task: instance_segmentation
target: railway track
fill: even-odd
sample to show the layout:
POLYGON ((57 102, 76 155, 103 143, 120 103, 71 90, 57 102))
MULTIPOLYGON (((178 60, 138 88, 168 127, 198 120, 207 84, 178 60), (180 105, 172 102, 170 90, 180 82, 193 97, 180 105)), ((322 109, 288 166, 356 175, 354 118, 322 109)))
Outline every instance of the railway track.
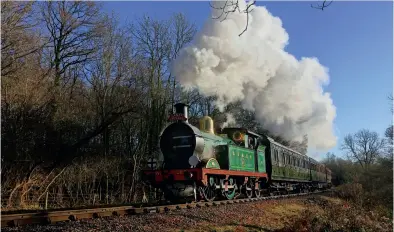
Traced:
POLYGON ((132 206, 121 206, 85 209, 66 210, 44 211, 33 213, 3 214, 1 216, 1 227, 20 226, 32 224, 50 224, 63 221, 73 221, 81 219, 89 219, 102 217, 115 216, 131 215, 166 212, 174 210, 187 209, 206 207, 212 207, 222 205, 261 201, 275 199, 288 198, 322 193, 327 191, 315 191, 317 192, 280 195, 255 198, 224 200, 209 202, 197 202, 178 204, 140 207, 132 206))

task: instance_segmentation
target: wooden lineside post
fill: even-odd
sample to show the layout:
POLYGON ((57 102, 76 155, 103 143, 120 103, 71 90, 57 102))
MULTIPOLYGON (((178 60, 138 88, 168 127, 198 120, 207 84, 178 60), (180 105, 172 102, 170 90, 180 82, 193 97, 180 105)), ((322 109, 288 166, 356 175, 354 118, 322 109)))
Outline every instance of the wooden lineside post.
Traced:
POLYGON ((45 203, 45 210, 47 210, 48 206, 48 195, 49 195, 47 190, 46 194, 45 203))
POLYGON ((147 203, 148 201, 145 190, 145 185, 142 186, 143 196, 142 201, 143 203, 147 203))

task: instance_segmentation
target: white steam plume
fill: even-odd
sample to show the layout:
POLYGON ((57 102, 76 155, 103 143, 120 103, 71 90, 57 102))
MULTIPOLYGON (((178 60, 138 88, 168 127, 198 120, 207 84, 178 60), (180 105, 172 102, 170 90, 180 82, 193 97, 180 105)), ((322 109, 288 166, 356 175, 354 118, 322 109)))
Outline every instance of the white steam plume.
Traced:
POLYGON ((233 115, 229 113, 227 113, 226 116, 226 120, 221 126, 221 128, 223 128, 227 127, 236 123, 236 121, 233 115))
MULTIPOLYGON (((241 36, 237 35, 245 29, 247 15, 242 12, 246 5, 242 0, 238 0, 241 13, 237 10, 229 14, 224 21, 209 18, 191 45, 183 49, 174 63, 173 72, 183 87, 187 89, 197 88, 205 96, 218 96, 217 105, 221 110, 228 104, 240 100, 244 109, 255 111, 256 118, 264 127, 274 134, 279 135, 289 140, 302 141, 303 135, 307 134, 310 148, 321 150, 329 149, 336 145, 336 137, 333 131, 333 122, 336 115, 336 110, 329 93, 324 92, 322 86, 329 83, 328 69, 322 66, 316 58, 304 58, 298 60, 283 49, 288 44, 289 36, 283 27, 280 19, 271 15, 265 7, 252 6, 253 10, 249 14, 248 30, 241 36)), ((221 14, 222 10, 212 9, 212 16, 216 17, 221 14)), ((225 6, 222 2, 213 1, 216 6, 225 6)))

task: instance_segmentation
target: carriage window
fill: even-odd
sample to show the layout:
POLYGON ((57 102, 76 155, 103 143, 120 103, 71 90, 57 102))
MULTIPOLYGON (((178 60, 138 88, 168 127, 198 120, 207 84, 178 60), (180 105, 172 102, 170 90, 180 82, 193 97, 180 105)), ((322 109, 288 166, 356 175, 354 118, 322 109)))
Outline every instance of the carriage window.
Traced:
POLYGON ((275 155, 276 157, 276 151, 273 147, 271 155, 272 162, 273 160, 273 163, 276 159, 275 155))

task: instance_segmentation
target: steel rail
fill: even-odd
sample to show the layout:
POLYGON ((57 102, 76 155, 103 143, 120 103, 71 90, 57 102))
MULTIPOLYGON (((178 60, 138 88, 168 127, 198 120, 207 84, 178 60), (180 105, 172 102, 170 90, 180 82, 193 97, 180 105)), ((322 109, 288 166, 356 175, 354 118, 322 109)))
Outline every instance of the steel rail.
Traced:
POLYGON ((1 217, 1 227, 19 226, 33 224, 51 224, 63 221, 73 221, 81 219, 87 219, 114 216, 130 215, 167 212, 173 210, 188 209, 223 205, 230 204, 250 202, 261 201, 302 196, 327 192, 325 191, 319 191, 307 193, 290 194, 253 198, 248 198, 228 200, 223 200, 208 202, 195 202, 179 204, 139 207, 131 206, 120 206, 100 208, 65 210, 47 211, 32 213, 2 214, 1 217))

